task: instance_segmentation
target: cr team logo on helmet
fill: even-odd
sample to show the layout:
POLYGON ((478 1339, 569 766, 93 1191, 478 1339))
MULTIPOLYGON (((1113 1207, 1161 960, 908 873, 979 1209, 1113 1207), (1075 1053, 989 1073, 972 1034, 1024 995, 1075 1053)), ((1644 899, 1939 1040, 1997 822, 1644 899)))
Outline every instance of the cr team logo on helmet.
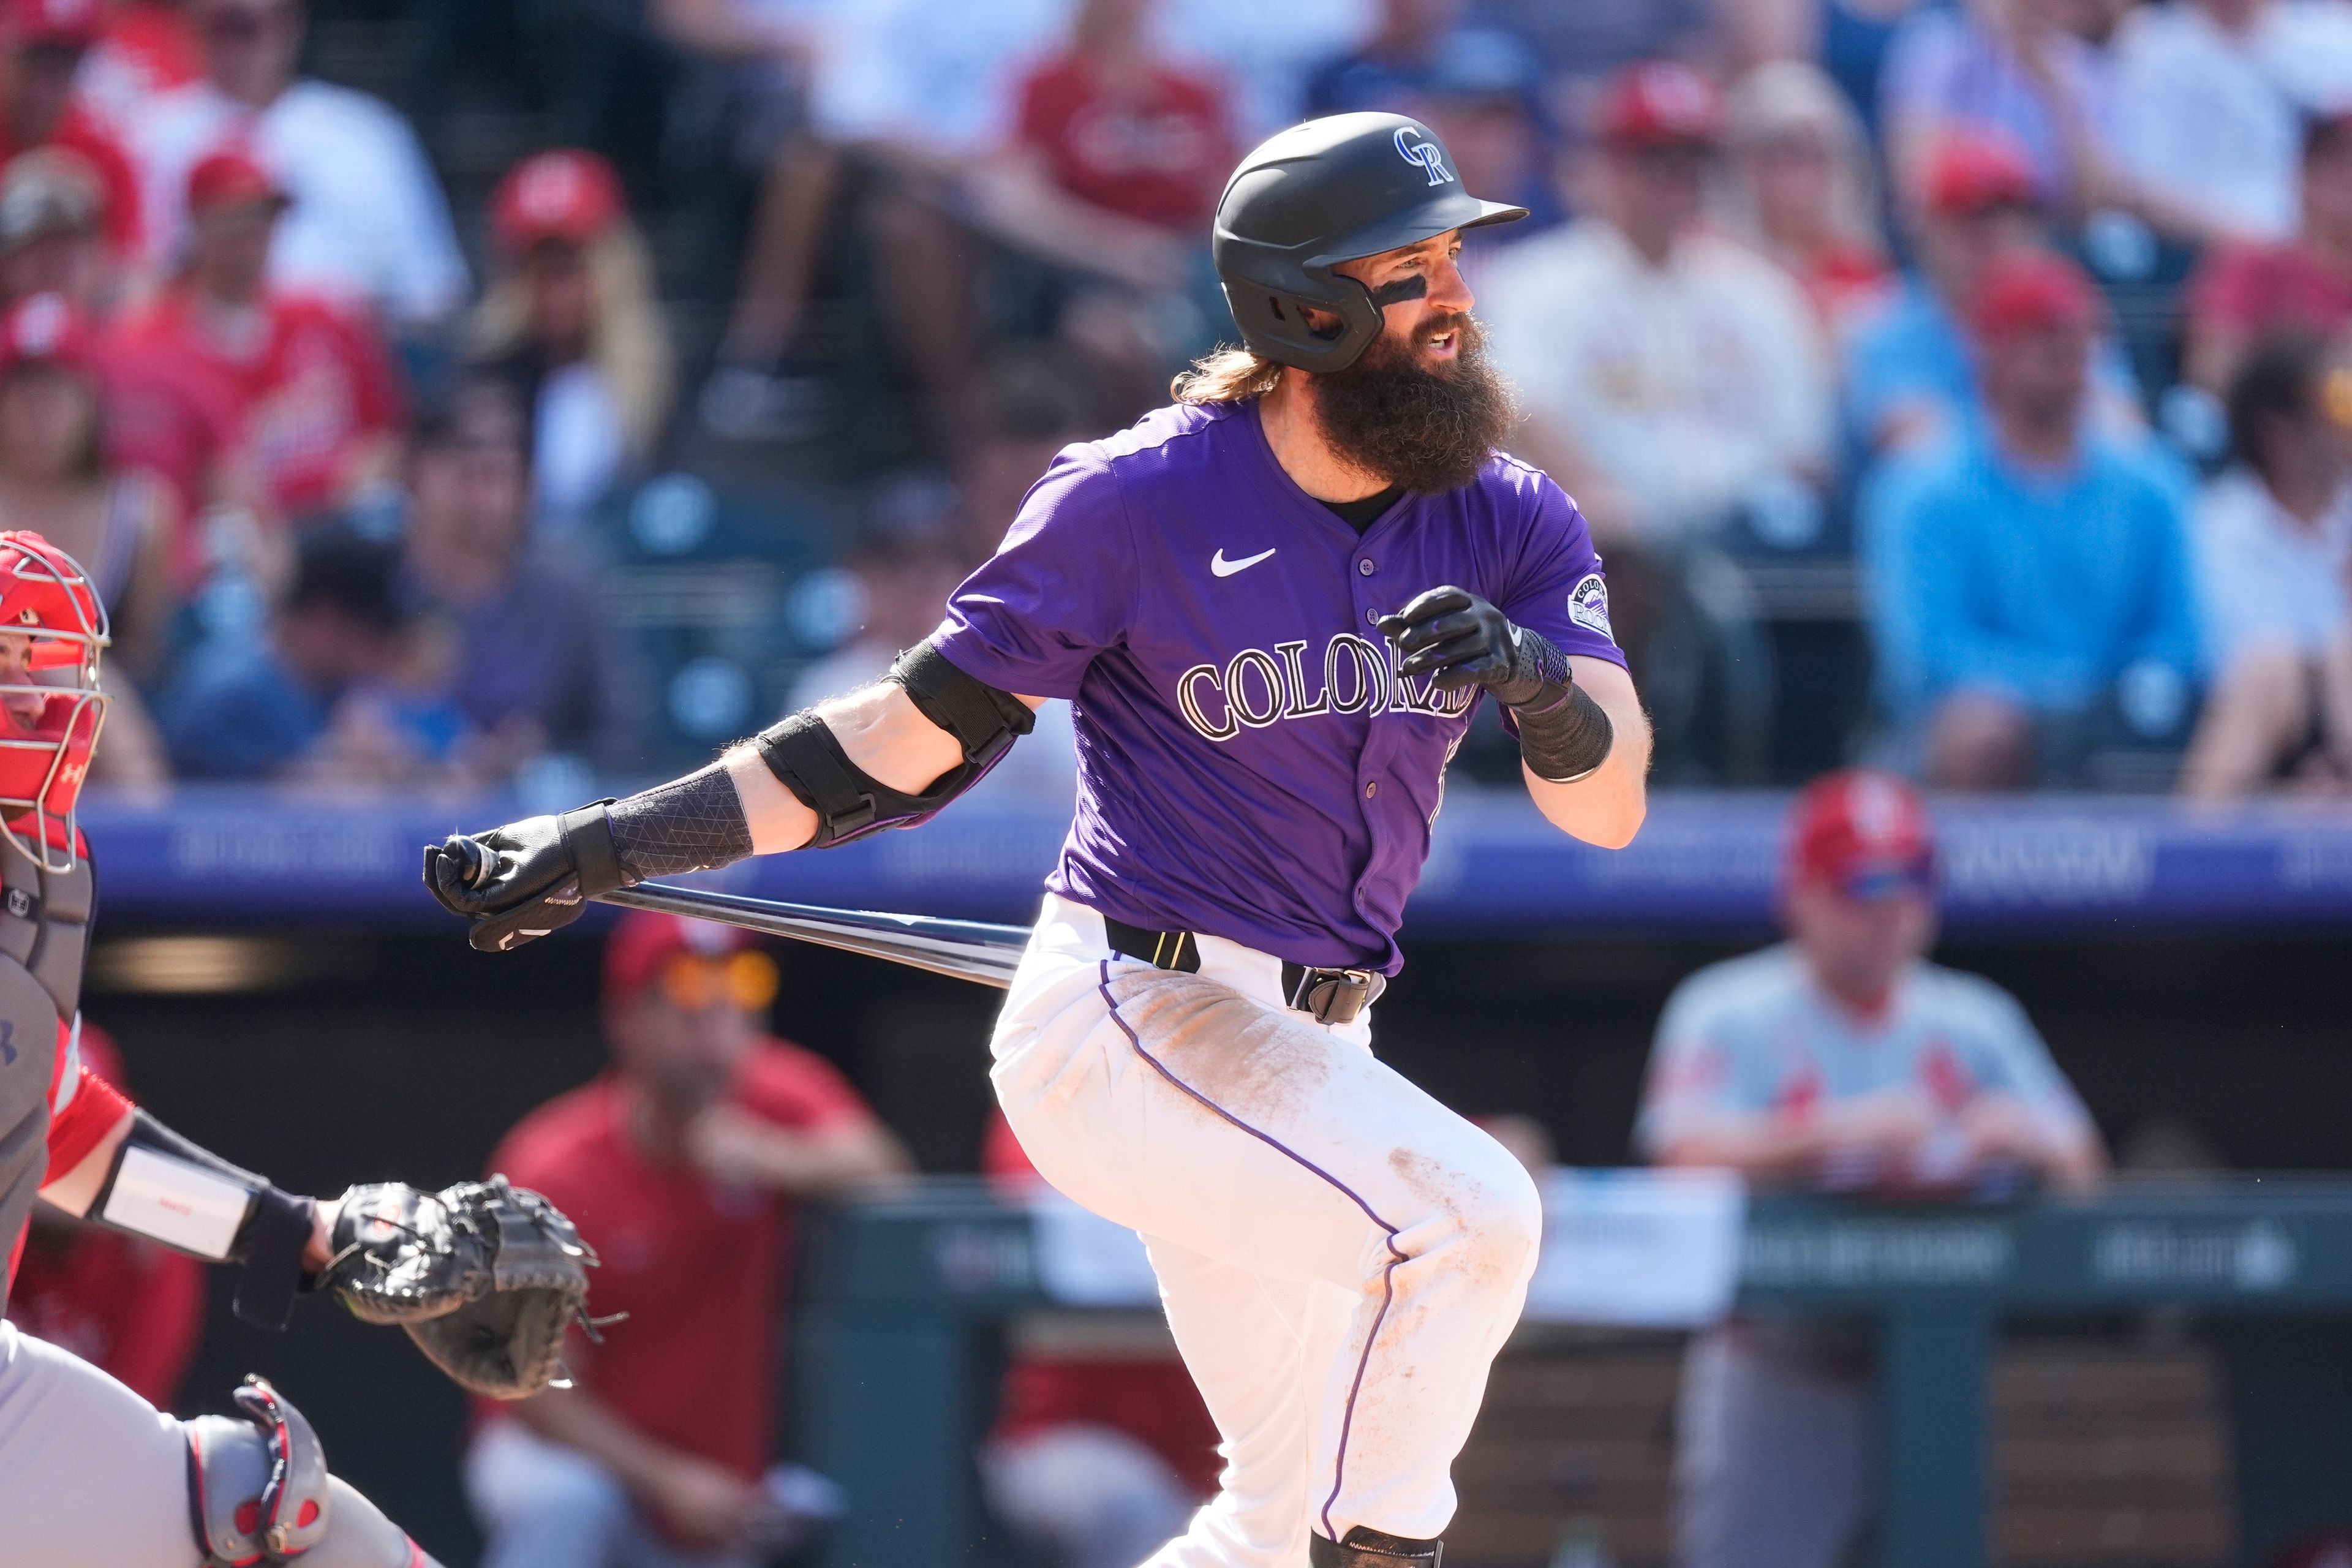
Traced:
POLYGON ((1400 127, 1395 133, 1394 142, 1400 155, 1427 171, 1429 185, 1435 186, 1454 182, 1454 176, 1446 169, 1444 150, 1437 142, 1419 138, 1412 127, 1400 127))
POLYGON ((1312 120, 1276 134, 1244 157, 1223 190, 1214 221, 1212 254, 1244 344, 1265 359, 1312 372, 1329 373, 1351 365, 1381 334, 1382 306, 1422 292, 1417 279, 1380 299, 1360 280, 1335 273, 1336 265, 1416 244, 1448 232, 1525 217, 1527 208, 1477 199, 1463 190, 1443 142, 1423 122, 1401 115, 1360 111, 1312 120), (1309 308, 1337 316, 1337 331, 1318 331, 1307 321, 1309 308))
POLYGON ((86 574, 71 557, 33 531, 0 531, 0 827, 9 846, 51 873, 71 869, 77 852, 76 807, 102 722, 108 698, 99 689, 100 658, 110 639, 106 612, 86 574))

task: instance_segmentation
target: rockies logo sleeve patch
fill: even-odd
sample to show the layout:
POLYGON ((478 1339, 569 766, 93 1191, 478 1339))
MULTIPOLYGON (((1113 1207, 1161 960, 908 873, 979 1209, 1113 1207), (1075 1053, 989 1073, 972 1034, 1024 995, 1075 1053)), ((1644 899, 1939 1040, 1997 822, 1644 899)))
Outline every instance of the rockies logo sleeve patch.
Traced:
POLYGON ((1580 626, 1614 641, 1609 612, 1607 588, 1602 577, 1597 573, 1585 574, 1569 594, 1567 607, 1570 617, 1580 626))

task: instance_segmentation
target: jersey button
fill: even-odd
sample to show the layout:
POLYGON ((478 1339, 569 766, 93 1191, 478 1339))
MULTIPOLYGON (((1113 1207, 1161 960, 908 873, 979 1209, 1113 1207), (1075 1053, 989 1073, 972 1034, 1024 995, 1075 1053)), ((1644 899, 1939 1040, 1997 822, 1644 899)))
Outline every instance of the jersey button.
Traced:
POLYGON ((1365 786, 1365 798, 1370 799, 1376 798, 1378 792, 1378 781, 1369 781, 1365 786))
POLYGON ((1374 562, 1369 558, 1360 559, 1358 569, 1360 575, 1368 577, 1375 574, 1376 568, 1374 562))
POLYGON ((1368 624, 1376 626, 1381 617, 1378 610, 1368 606, 1364 614, 1368 624))

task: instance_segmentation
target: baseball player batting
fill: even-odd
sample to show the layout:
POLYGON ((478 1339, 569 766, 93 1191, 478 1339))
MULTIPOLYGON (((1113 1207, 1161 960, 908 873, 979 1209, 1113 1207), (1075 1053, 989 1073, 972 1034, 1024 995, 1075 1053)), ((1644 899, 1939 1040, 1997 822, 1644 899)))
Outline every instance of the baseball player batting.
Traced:
POLYGON ((942 625, 875 686, 793 715, 698 773, 627 799, 523 821, 427 850, 426 880, 484 950, 503 950, 574 920, 589 899, 644 879, 925 822, 987 772, 1049 697, 1075 703, 1078 811, 992 1037, 992 1079, 1006 1118, 1042 1174, 1067 1195, 1145 1237, 1175 1339, 1223 1436, 1222 1489, 1151 1568, 1433 1566, 1456 1499, 1448 1472, 1478 1410, 1490 1363, 1519 1315, 1541 1225, 1533 1183, 1500 1145, 1373 1058, 1370 1011, 1402 962, 1395 931, 1427 852, 1446 763, 1487 693, 1518 737, 1528 790, 1550 822, 1590 843, 1622 847, 1643 819, 1648 731, 1608 625, 1606 587, 1581 515, 1548 477, 1496 451, 1512 411, 1486 362, 1456 258, 1463 231, 1525 214, 1465 194, 1440 140, 1413 119, 1359 112, 1294 126, 1248 154, 1220 199, 1213 251, 1243 341, 1178 379, 1175 403, 1115 437, 1066 447, 1031 491, 1001 549, 951 595, 942 625))
MULTIPOLYGON (((394 1184, 355 1188, 331 1203, 289 1194, 175 1135, 80 1064, 78 1001, 96 888, 74 811, 106 708, 98 678, 107 624, 96 593, 77 563, 34 532, 0 531, 0 1237, 13 1278, 36 1195, 59 1209, 240 1269, 236 1310, 250 1322, 283 1328, 298 1289, 331 1290, 364 1318, 406 1323, 430 1356, 475 1391, 510 1397, 534 1392, 556 1374, 563 1330, 581 1312, 586 1256, 568 1223, 540 1200, 495 1182, 429 1194, 394 1184)), ((235 1391, 238 1415, 176 1421, 96 1367, 0 1320, 0 1562, 42 1568, 229 1568, 303 1561, 307 1568, 432 1568, 432 1561, 365 1498, 329 1471, 315 1433, 294 1406, 257 1377, 235 1391)))

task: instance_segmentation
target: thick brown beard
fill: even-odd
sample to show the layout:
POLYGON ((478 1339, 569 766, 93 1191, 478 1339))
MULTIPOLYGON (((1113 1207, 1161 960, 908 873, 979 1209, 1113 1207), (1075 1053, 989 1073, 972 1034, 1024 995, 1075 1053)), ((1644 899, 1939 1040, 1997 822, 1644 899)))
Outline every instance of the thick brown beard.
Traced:
POLYGON ((1474 482, 1512 425, 1516 413, 1508 388, 1485 357, 1483 331, 1474 318, 1463 313, 1426 323, 1409 344, 1383 335, 1350 367, 1314 378, 1318 423, 1333 453, 1356 468, 1384 477, 1410 493, 1440 494, 1474 482), (1420 359, 1422 343, 1450 330, 1457 335, 1456 357, 1433 369, 1420 359))

